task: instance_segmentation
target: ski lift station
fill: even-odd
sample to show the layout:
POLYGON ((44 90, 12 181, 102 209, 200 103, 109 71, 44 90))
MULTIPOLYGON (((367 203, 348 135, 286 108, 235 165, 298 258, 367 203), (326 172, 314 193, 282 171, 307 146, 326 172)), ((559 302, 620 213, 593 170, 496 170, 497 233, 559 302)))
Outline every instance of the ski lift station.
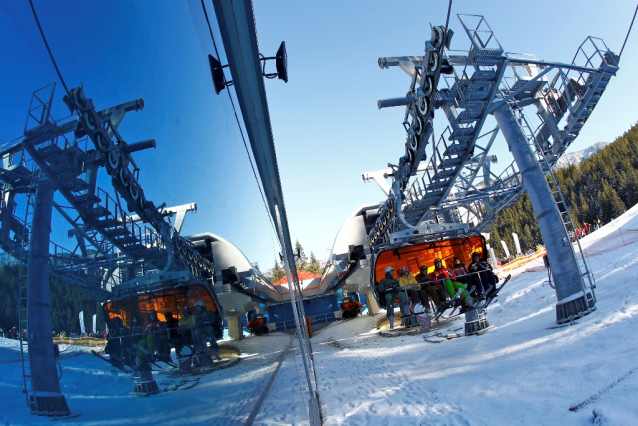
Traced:
MULTIPOLYGON (((27 331, 20 341, 22 383, 28 409, 36 415, 63 416, 71 412, 58 382, 55 347, 51 344, 50 275, 84 288, 101 303, 109 329, 117 317, 129 329, 135 316, 146 324, 154 310, 162 323, 168 310, 181 318, 184 307, 194 308, 198 301, 220 318, 215 334, 225 328, 231 339, 243 339, 245 322, 261 317, 270 331, 295 332, 301 346, 313 425, 319 416, 310 340, 312 331, 341 317, 340 303, 346 295, 364 303, 370 316, 378 313, 384 303, 377 287, 388 267, 406 266, 413 276, 423 264, 431 271, 437 258, 450 268, 456 256, 469 265, 475 253, 497 265, 488 237, 500 212, 528 193, 540 228, 556 293, 555 322, 563 325, 596 310, 595 279, 578 241, 569 243, 575 225, 552 168, 580 134, 619 68, 619 55, 610 50, 602 39, 588 36, 571 55, 556 63, 528 54, 509 53, 508 34, 495 34, 484 16, 452 13, 448 20, 458 20, 462 31, 453 32, 442 16, 423 32, 424 49, 411 56, 379 56, 379 71, 405 82, 405 91, 378 101, 378 109, 400 109, 406 140, 384 170, 361 172, 364 180, 378 183, 380 197, 354 209, 338 231, 322 275, 299 280, 275 149, 275 143, 264 78, 288 81, 286 45, 283 41, 275 53, 260 51, 251 1, 213 0, 205 16, 218 25, 221 39, 206 59, 216 96, 230 96, 241 123, 271 223, 287 278, 277 285, 247 258, 214 224, 194 235, 184 235, 182 226, 197 210, 198 200, 183 200, 189 204, 170 206, 144 187, 143 181, 169 179, 169 174, 154 174, 138 166, 134 157, 144 150, 150 157, 161 135, 149 133, 141 140, 128 140, 126 124, 144 113, 145 99, 133 99, 100 108, 105 102, 90 85, 66 86, 64 79, 33 91, 21 136, 1 147, 0 248, 19 262, 19 328, 27 331), (54 106, 61 99, 67 111, 54 106), (62 231, 68 238, 56 239, 62 231)), ((464 314, 466 334, 482 333, 489 328, 488 298, 478 298, 464 314)), ((152 392, 152 373, 132 370, 135 391, 152 392)), ((447 307, 432 308, 431 321, 436 321, 447 307)))

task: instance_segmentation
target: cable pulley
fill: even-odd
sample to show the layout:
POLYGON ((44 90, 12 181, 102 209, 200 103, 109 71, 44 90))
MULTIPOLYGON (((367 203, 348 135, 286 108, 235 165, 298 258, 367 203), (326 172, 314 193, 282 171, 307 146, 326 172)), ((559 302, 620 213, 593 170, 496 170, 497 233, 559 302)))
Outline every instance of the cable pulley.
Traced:
POLYGON ((433 73, 437 71, 440 65, 440 56, 438 52, 434 51, 433 50, 430 54, 428 63, 428 67, 429 71, 433 73))
POLYGON ((420 114, 420 115, 424 116, 428 113, 429 109, 430 102, 429 97, 425 96, 427 97, 422 97, 418 100, 417 105, 417 109, 420 114))
POLYGON ((442 26, 435 26, 433 27, 432 28, 432 34, 431 41, 432 45, 435 49, 439 49, 443 44, 445 35, 445 28, 442 26))
POLYGON ((97 132, 96 135, 98 149, 104 154, 108 153, 109 152, 110 140, 106 137, 105 136, 103 132, 97 132))
POLYGON ((126 187, 130 184, 131 178, 130 173, 127 168, 123 167, 119 169, 119 179, 121 184, 125 187, 126 187))
POLYGON ((131 182, 131 184, 129 187, 129 193, 131 197, 134 201, 138 200, 140 196, 140 190, 139 185, 135 182, 131 182))
POLYGON ((424 83, 422 89, 425 96, 429 98, 432 94, 434 91, 434 76, 430 75, 426 75, 424 81, 424 83))
POLYGON ((108 152, 108 163, 110 167, 114 170, 117 170, 120 164, 120 152, 114 148, 108 152))

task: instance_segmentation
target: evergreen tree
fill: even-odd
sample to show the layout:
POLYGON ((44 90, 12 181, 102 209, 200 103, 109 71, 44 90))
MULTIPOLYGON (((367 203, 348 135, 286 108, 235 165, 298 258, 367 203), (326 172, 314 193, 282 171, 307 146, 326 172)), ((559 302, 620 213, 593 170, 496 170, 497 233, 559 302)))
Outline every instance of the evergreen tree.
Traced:
POLYGON ((321 265, 317 259, 316 258, 313 252, 311 251, 310 259, 310 263, 308 264, 307 271, 316 274, 322 274, 323 271, 321 265))
POLYGON ((308 264, 308 259, 306 254, 300 242, 296 240, 294 252, 296 258, 295 262, 297 271, 306 271, 308 264))
MULTIPOLYGON (((92 316, 97 313, 97 330, 101 332, 105 327, 101 306, 85 288, 64 282, 54 277, 50 277, 49 284, 49 289, 51 316, 53 332, 59 333, 64 330, 73 333, 80 333, 80 326, 78 317, 79 311, 84 311, 87 332, 92 331, 92 316)), ((18 328, 18 287, 19 265, 0 265, 0 327, 4 329, 18 328)))
POLYGON ((278 281, 286 275, 285 273, 285 269, 276 261, 274 266, 272 270, 272 275, 271 282, 274 283, 278 281))
MULTIPOLYGON (((638 203, 638 125, 634 125, 631 129, 611 144, 586 160, 581 165, 572 165, 556 171, 555 175, 575 226, 580 226, 584 223, 605 223, 620 215, 627 209, 638 203)), ((543 242, 528 195, 526 194, 509 207, 498 214, 492 234, 491 244, 498 256, 503 257, 504 253, 500 243, 501 238, 511 247, 511 232, 517 232, 524 252, 543 242)))

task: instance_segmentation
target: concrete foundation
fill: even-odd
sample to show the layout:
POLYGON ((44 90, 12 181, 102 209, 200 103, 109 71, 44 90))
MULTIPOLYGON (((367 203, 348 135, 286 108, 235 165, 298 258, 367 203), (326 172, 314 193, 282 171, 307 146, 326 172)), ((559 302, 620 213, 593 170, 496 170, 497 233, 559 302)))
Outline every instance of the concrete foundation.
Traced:
POLYGON ((371 291, 364 293, 365 297, 365 300, 369 315, 375 315, 379 313, 380 312, 380 308, 375 297, 372 293, 371 291))
POLYGON ((242 340, 244 337, 243 332, 243 328, 239 317, 228 317, 227 320, 229 337, 234 340, 242 340))

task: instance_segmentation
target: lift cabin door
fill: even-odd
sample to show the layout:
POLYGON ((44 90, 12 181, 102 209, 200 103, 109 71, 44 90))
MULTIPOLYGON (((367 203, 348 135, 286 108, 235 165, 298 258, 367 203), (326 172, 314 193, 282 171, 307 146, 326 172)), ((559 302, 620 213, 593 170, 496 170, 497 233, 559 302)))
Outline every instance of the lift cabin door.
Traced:
POLYGON ((465 237, 421 243, 405 247, 399 247, 382 251, 376 256, 372 273, 372 281, 376 286, 385 276, 384 271, 386 267, 392 267, 399 271, 406 266, 413 277, 420 273, 420 265, 427 265, 429 274, 434 270, 434 259, 441 259, 444 266, 452 268, 454 264, 454 258, 458 257, 466 265, 470 265, 472 253, 478 252, 484 260, 487 256, 486 241, 482 235, 465 237))

